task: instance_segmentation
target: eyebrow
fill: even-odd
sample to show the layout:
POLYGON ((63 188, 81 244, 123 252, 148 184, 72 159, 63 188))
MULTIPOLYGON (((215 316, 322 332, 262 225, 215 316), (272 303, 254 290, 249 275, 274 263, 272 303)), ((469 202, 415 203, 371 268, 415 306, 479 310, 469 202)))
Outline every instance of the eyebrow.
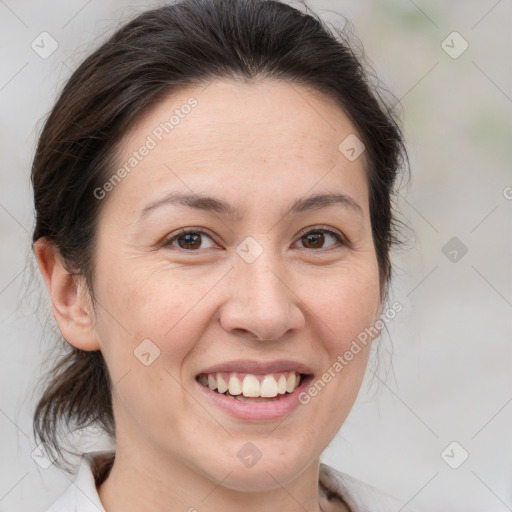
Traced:
MULTIPOLYGON (((183 193, 171 192, 165 196, 148 204, 140 213, 138 221, 140 221, 152 211, 164 205, 176 205, 213 213, 239 220, 241 216, 240 212, 231 204, 221 199, 194 193, 183 193)), ((302 198, 296 199, 287 210, 281 212, 281 217, 283 218, 291 214, 296 214, 319 209, 334 205, 341 205, 363 217, 363 211, 359 204, 351 197, 345 194, 339 193, 321 193, 302 198)))

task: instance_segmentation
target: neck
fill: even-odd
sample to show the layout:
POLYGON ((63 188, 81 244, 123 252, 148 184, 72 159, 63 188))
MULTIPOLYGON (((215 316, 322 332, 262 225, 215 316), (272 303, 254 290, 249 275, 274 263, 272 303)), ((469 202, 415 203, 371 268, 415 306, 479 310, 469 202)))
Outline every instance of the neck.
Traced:
POLYGON ((319 459, 317 459, 293 481, 282 486, 275 477, 273 488, 256 491, 242 491, 231 489, 222 483, 227 481, 232 472, 228 471, 224 479, 217 483, 211 479, 177 460, 163 460, 161 452, 153 452, 148 459, 146 451, 137 446, 137 451, 126 450, 118 444, 114 463, 107 479, 100 485, 98 490, 101 502, 108 512, 128 512, 144 510, 148 512, 173 512, 180 510, 191 512, 212 512, 220 510, 224 512, 255 512, 263 510, 270 512, 322 512, 323 496, 319 496, 318 480, 319 472, 319 459), (140 453, 144 453, 145 457, 142 461, 140 453))

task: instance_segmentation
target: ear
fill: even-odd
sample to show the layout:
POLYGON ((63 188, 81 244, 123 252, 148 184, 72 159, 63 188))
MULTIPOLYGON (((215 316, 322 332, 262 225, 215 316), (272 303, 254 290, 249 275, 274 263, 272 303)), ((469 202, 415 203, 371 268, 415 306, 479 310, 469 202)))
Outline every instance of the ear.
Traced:
POLYGON ((43 237, 36 241, 33 246, 37 261, 51 299, 53 313, 62 334, 66 341, 75 347, 87 351, 100 350, 100 345, 94 327, 94 318, 91 303, 85 285, 85 281, 82 276, 73 276, 66 270, 59 252, 55 246, 43 237))

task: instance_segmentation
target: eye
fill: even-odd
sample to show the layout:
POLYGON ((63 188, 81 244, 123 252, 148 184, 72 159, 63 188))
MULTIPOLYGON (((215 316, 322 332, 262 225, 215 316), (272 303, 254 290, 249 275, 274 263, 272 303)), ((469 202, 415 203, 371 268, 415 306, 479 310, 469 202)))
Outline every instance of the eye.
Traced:
POLYGON ((197 249, 213 247, 214 245, 213 241, 207 233, 198 229, 182 229, 179 233, 172 236, 162 243, 163 247, 172 246, 193 252, 197 252, 197 249), (204 238, 208 239, 213 243, 206 247, 201 247, 204 238))
MULTIPOLYGON (((328 248, 336 244, 337 241, 339 246, 349 246, 348 241, 338 231, 326 226, 322 226, 313 229, 309 228, 304 229, 299 233, 300 241, 305 249, 323 249, 328 248), (325 247, 324 245, 330 239, 335 241, 325 247)), ((201 249, 213 248, 215 244, 210 236, 204 231, 200 229, 182 229, 176 234, 172 235, 162 243, 163 247, 173 246, 191 252, 197 252, 201 249), (210 241, 209 245, 204 246, 205 239, 210 241)))
POLYGON ((335 240, 334 244, 330 244, 326 247, 330 247, 337 242, 343 246, 349 245, 344 237, 334 229, 323 226, 314 229, 308 228, 300 232, 300 240, 306 249, 310 248, 315 249, 324 249, 323 245, 329 238, 335 240))

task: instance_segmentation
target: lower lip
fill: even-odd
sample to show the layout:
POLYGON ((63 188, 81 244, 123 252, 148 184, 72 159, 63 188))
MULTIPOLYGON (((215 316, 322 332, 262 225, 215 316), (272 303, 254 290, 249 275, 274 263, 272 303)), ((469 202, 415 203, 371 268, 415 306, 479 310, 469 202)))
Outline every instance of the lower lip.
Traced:
POLYGON ((199 388, 199 390, 208 400, 236 418, 249 421, 264 421, 280 419, 287 415, 301 403, 298 398, 301 392, 306 389, 313 378, 312 374, 302 378, 300 385, 291 393, 286 393, 283 397, 278 400, 258 403, 243 402, 216 392, 205 386, 196 380, 196 384, 199 388))

